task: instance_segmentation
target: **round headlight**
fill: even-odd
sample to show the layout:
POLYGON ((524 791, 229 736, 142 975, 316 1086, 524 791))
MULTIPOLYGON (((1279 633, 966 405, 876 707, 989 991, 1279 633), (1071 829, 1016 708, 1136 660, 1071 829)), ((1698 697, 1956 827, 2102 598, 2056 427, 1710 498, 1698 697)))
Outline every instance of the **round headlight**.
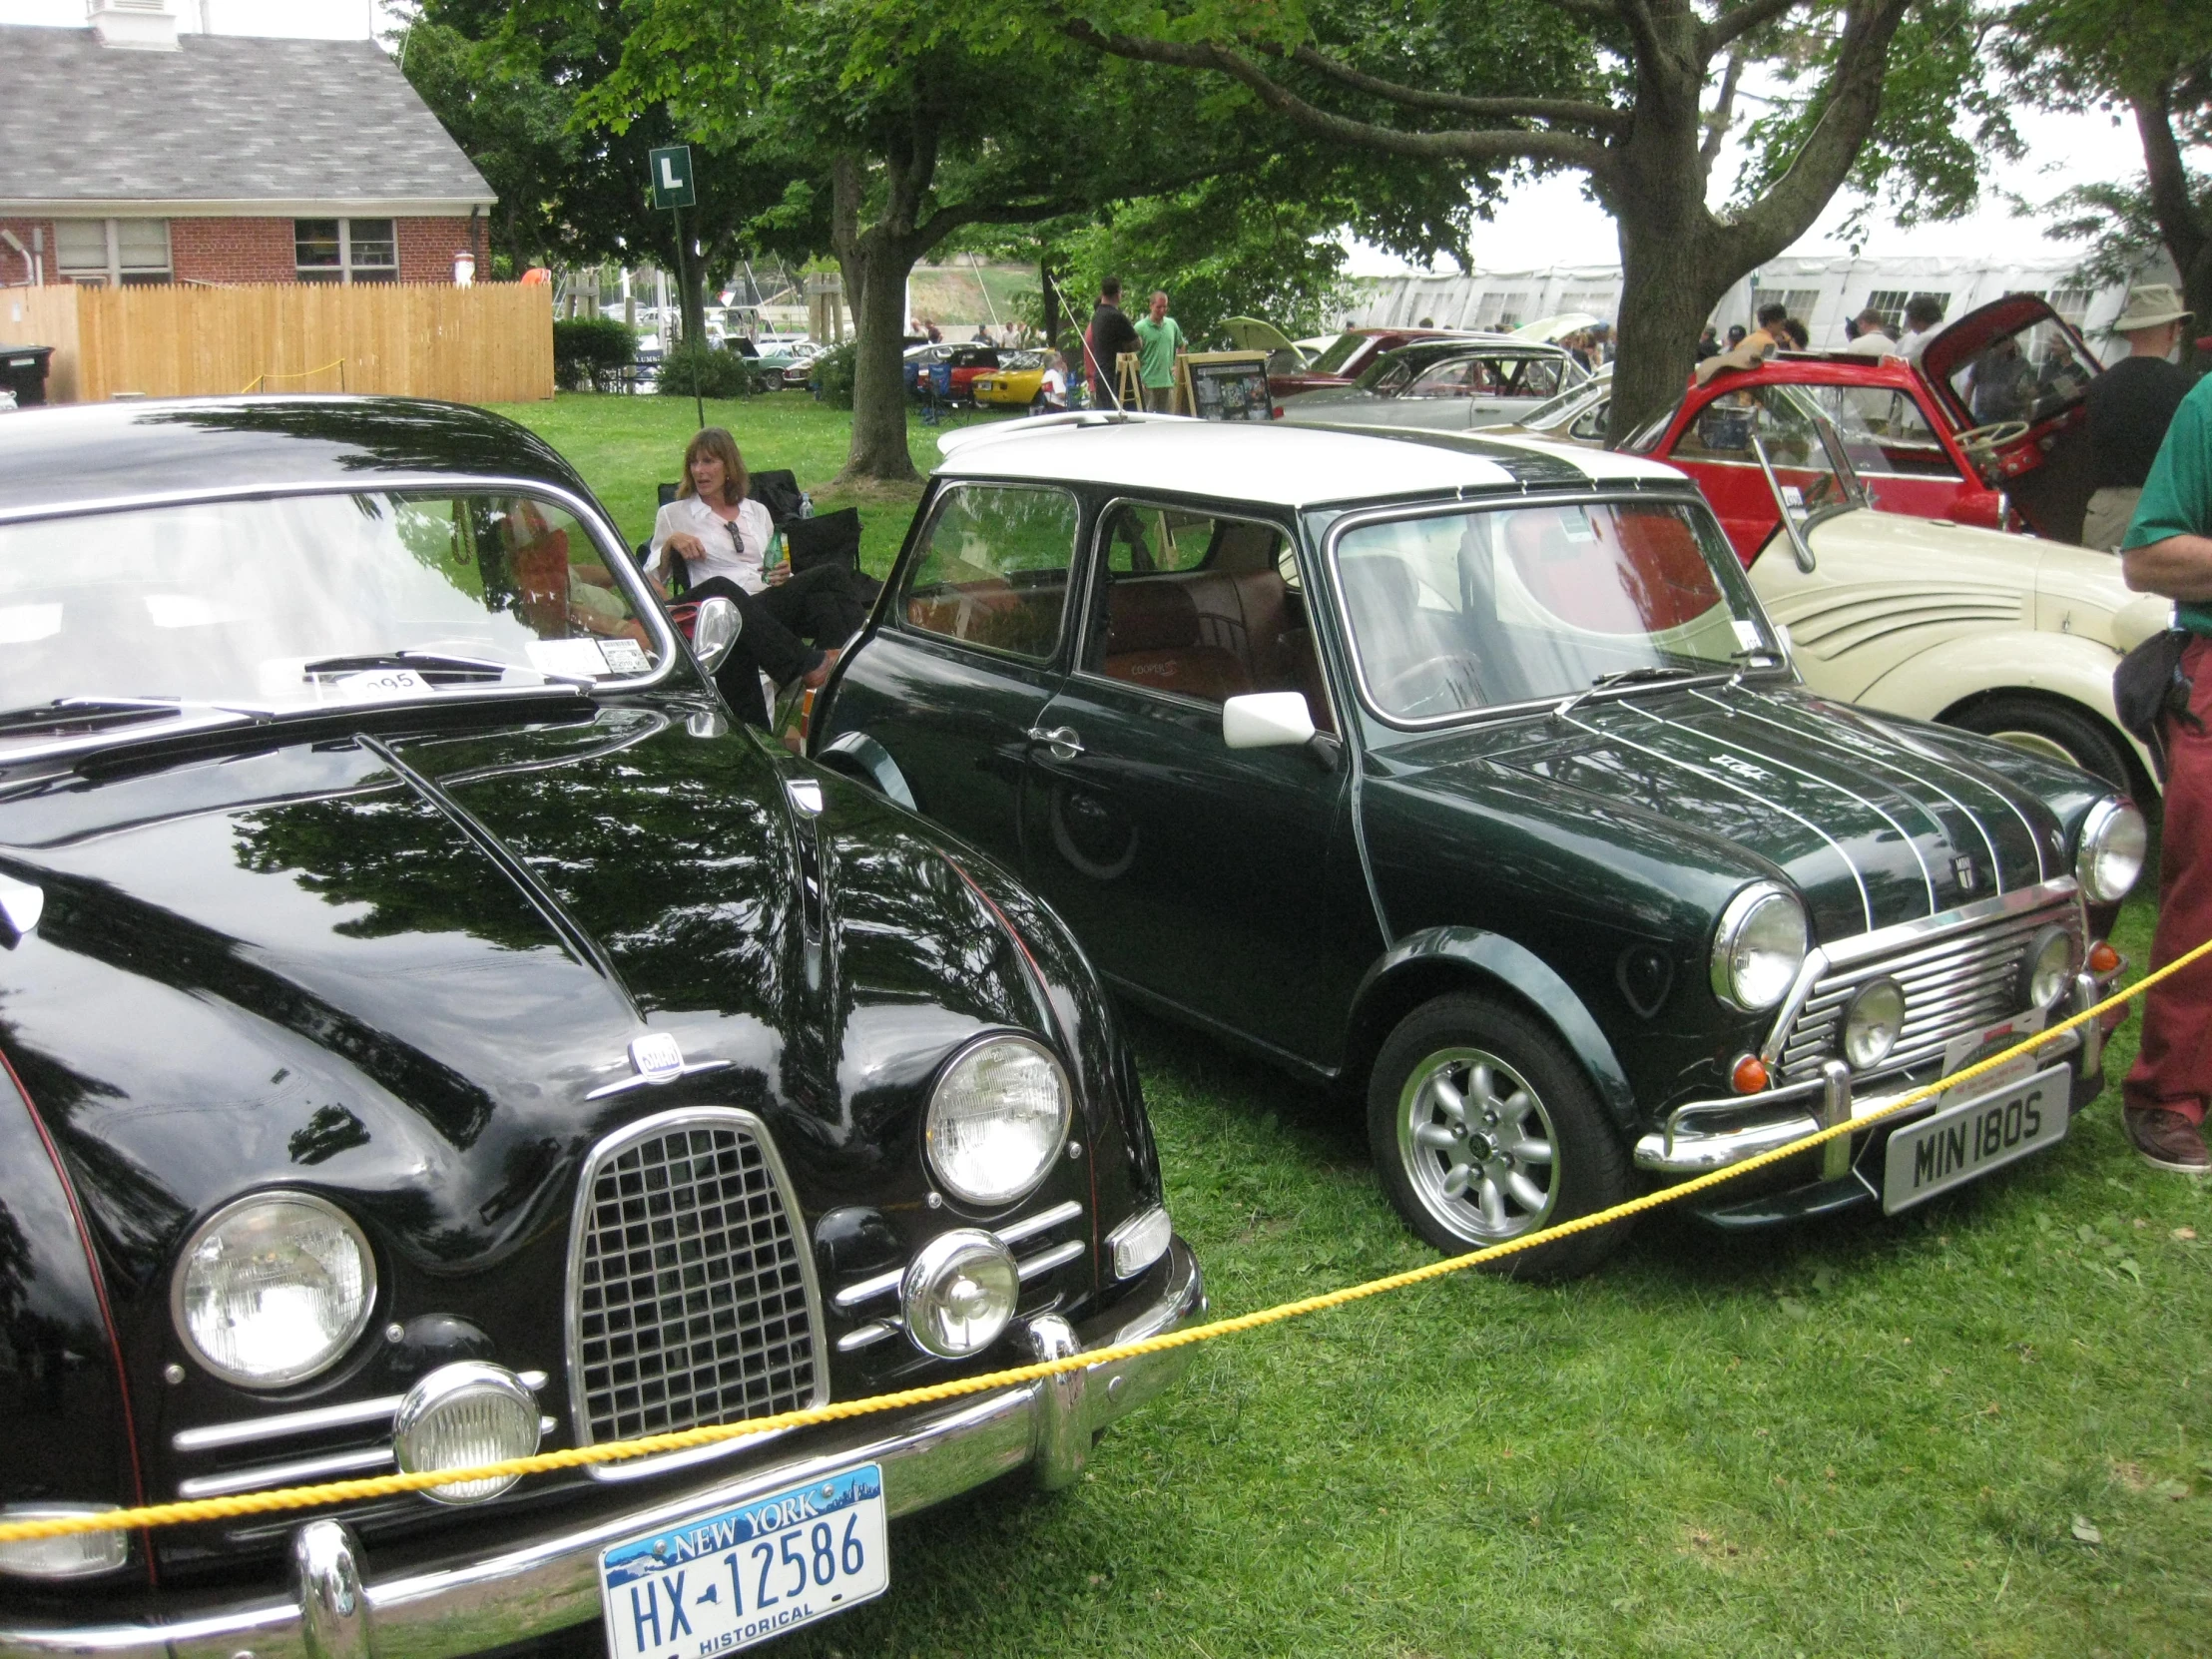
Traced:
POLYGON ((1018 1271, 1008 1248, 993 1236, 980 1230, 960 1229, 937 1236, 914 1257, 902 1280, 903 1311, 909 1336, 917 1348, 938 1358, 959 1359, 978 1353, 997 1340, 1013 1313, 1019 1293, 1018 1271))
POLYGON ((1894 979, 1880 978, 1862 986, 1848 1006, 1843 1027, 1842 1045, 1845 1059, 1856 1070, 1864 1071, 1878 1064, 1892 1052, 1901 1033, 1906 1011, 1906 999, 1903 989, 1894 979))
POLYGON ((1714 991, 1726 1002, 1746 1012, 1762 1011, 1779 1004, 1794 983, 1809 951, 1804 907, 1793 894, 1773 883, 1758 883, 1739 892, 1723 913, 1714 938, 1711 962, 1711 980, 1714 991))
POLYGON ((1033 1189, 1062 1148, 1072 1116, 1069 1086, 1057 1059, 1041 1043, 1009 1035, 987 1038, 965 1049, 947 1066, 932 1092, 925 1123, 925 1146, 929 1165, 945 1188, 956 1197, 979 1208, 996 1208, 1017 1200, 1033 1189))
POLYGON ((2033 939, 2023 960, 2023 976, 2020 988, 2025 1003, 2030 1007, 2048 1009, 2056 1004, 2071 982, 2076 967, 2074 939, 2065 928, 2054 925, 2043 929, 2033 939))
MULTIPOLYGON (((528 1456, 538 1448, 541 1420, 536 1401, 514 1375, 497 1366, 472 1361, 447 1365, 419 1380, 403 1398, 393 1418, 393 1454, 401 1472, 467 1468, 528 1456)), ((521 1476, 511 1474, 432 1486, 424 1490, 435 1501, 454 1504, 482 1501, 510 1488, 521 1476)))
POLYGON ((2085 895, 2094 904, 2118 903, 2131 890, 2141 872, 2147 849, 2147 828, 2141 813, 2128 802, 2109 797, 2091 810, 2081 831, 2074 872, 2085 895))
POLYGON ((362 1333, 373 1312, 376 1281, 372 1253, 356 1225, 333 1205, 309 1194, 277 1191, 242 1199, 213 1216, 186 1244, 171 1289, 173 1319, 180 1338, 199 1363, 227 1382, 254 1387, 279 1386, 314 1376, 338 1359, 362 1333))

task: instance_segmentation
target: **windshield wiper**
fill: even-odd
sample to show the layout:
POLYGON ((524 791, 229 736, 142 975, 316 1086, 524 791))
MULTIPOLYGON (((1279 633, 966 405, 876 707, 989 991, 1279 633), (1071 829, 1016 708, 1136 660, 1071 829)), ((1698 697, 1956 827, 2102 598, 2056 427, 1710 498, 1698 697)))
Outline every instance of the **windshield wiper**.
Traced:
POLYGON ((1597 692, 1624 685, 1694 678, 1711 671, 1649 665, 1612 671, 1598 676, 1585 688, 1566 697, 1552 711, 1552 718, 1563 718, 1597 692))
POLYGON ((543 681, 586 686, 597 684, 591 677, 550 672, 528 665, 508 664, 491 660, 407 649, 389 652, 336 656, 307 662, 302 669, 303 678, 398 669, 419 671, 424 677, 443 676, 466 681, 503 679, 511 668, 539 675, 543 681))
POLYGON ((52 731, 88 731, 174 717, 183 710, 182 699, 104 698, 72 697, 0 712, 0 735, 52 731))

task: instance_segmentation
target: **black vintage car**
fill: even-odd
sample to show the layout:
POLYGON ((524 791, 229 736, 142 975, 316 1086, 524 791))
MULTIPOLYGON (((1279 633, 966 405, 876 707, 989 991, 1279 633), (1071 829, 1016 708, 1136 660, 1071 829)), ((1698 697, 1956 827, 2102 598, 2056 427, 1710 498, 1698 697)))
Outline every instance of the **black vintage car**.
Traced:
MULTIPOLYGON (((555 453, 505 420, 442 404, 352 399, 245 399, 39 411, 0 424, 0 1520, 391 1471, 450 1469, 880 1392, 1167 1330, 1203 1307, 1198 1270, 1170 1228, 1133 1065, 1090 970, 1062 927, 1001 872, 896 807, 735 728, 706 677, 734 616, 701 609, 693 652, 640 582, 604 512, 555 453)), ((460 1483, 331 1510, 0 1545, 0 1653, 298 1659, 471 1653, 598 1617, 622 1659, 732 1651, 884 1587, 884 1521, 1026 1464, 1047 1487, 1075 1479, 1098 1431, 1172 1380, 1173 1360, 1118 1365, 935 1406, 566 1473, 460 1483)))
MULTIPOLYGON (((1825 703, 1806 695, 1709 509, 1679 472, 1634 457, 1531 443, 1081 416, 969 431, 943 441, 946 453, 868 631, 841 661, 812 728, 811 751, 998 854, 1067 919, 1100 969, 1127 994, 1316 1078, 1364 1081, 1376 1167, 1413 1229, 1447 1250, 1507 1239, 1621 1200, 1638 1177, 1665 1180, 1723 1167, 1883 1104, 2099 995, 2120 963, 2091 925, 2129 890, 2144 854, 2143 820, 2101 781, 1983 739, 1825 703)), ((2055 1140, 2100 1085, 2101 1032, 2055 1039, 2035 1066, 1899 1128, 1873 1128, 1704 1201, 1714 1221, 1746 1226, 1877 1200, 1892 1211, 2055 1140)), ((1524 1272, 1586 1269, 1615 1242, 1604 1229, 1510 1258, 1524 1272)))

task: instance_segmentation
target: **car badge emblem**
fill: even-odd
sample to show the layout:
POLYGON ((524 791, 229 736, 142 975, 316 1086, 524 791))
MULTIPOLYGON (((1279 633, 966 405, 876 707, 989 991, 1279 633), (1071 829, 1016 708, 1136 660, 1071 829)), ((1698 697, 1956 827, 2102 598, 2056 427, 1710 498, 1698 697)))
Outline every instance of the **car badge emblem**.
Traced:
POLYGON ((1975 866, 1970 856, 1962 854, 1954 857, 1952 861, 1953 874, 1961 890, 1969 893, 1975 891, 1978 883, 1978 878, 1975 866))
POLYGON ((651 1082, 666 1082, 683 1075, 685 1068, 683 1053, 676 1037, 667 1033, 652 1033, 631 1041, 628 1054, 640 1079, 651 1082))

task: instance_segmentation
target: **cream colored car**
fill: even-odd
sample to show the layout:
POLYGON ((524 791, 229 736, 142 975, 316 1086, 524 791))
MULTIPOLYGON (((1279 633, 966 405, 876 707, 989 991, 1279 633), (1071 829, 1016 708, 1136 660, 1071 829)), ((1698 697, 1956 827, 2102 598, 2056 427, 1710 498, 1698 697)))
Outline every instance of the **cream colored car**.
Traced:
POLYGON ((2170 602, 2126 589, 2116 557, 2054 542, 1870 508, 1839 434, 1821 420, 1822 439, 1767 467, 1768 482, 1784 506, 1781 527, 1749 564, 1752 583, 1769 615, 1788 630, 1797 668, 1808 687, 1822 695, 1887 712, 1954 725, 2071 762, 2146 800, 2156 796, 2147 758, 2116 722, 2111 672, 2127 649, 2170 624, 2170 602))

